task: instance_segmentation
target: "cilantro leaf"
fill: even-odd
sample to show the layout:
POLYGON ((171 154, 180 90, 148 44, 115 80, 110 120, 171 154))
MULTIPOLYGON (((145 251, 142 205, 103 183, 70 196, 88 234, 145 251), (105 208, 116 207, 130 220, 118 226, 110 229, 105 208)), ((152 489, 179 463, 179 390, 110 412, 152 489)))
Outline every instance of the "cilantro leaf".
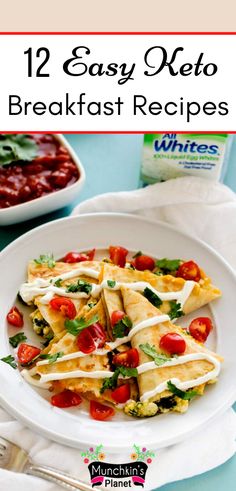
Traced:
POLYGON ((50 364, 56 362, 58 358, 60 358, 65 355, 64 354, 63 352, 56 352, 58 353, 50 354, 41 354, 40 353, 39 358, 44 359, 50 360, 49 361, 50 364))
POLYGON ((63 279, 59 278, 54 282, 54 285, 57 287, 61 287, 62 285, 62 280, 63 279))
POLYGON ((175 319, 184 315, 184 313, 181 308, 181 304, 176 302, 177 301, 170 301, 170 312, 169 310, 168 314, 171 320, 175 319))
POLYGON ((164 354, 160 353, 157 352, 155 347, 154 345, 152 346, 148 343, 143 344, 139 345, 140 349, 142 349, 143 352, 152 358, 157 366, 160 366, 171 360, 171 357, 168 356, 164 354))
POLYGON ((139 251, 134 255, 131 257, 136 258, 142 255, 143 255, 142 251, 139 251))
POLYGON ((128 316, 124 316, 121 320, 117 322, 113 328, 113 336, 116 338, 121 338, 127 335, 128 331, 132 328, 132 323, 129 317, 128 316))
POLYGON ((156 307, 159 307, 163 303, 159 296, 153 292, 150 288, 146 287, 143 292, 144 295, 149 301, 151 303, 156 307))
POLYGON ((34 159, 37 155, 38 147, 36 143, 29 135, 23 134, 18 134, 6 135, 0 134, 0 165, 8 165, 15 162, 20 161, 30 161, 34 159))
POLYGON ((17 363, 16 365, 15 359, 12 355, 8 355, 8 356, 1 358, 0 360, 4 362, 5 363, 9 364, 13 369, 16 369, 17 367, 17 363))
POLYGON ((173 393, 175 395, 183 400, 190 400, 198 394, 198 392, 193 390, 183 391, 179 389, 170 381, 168 381, 167 384, 169 391, 173 393))
POLYGON ((108 287, 113 288, 115 287, 116 283, 116 281, 112 280, 107 280, 107 283, 108 287))
POLYGON ((74 292, 72 293, 79 292, 83 292, 87 294, 90 294, 92 290, 92 285, 89 283, 83 280, 78 279, 77 283, 73 283, 67 286, 66 291, 67 292, 74 292))
POLYGON ((166 258, 164 258, 156 261, 156 266, 160 269, 161 269, 164 274, 167 274, 175 272, 179 267, 181 263, 181 260, 179 259, 175 259, 171 260, 166 258))
POLYGON ((54 258, 53 254, 42 254, 44 255, 40 255, 39 259, 34 259, 34 262, 38 265, 47 264, 47 266, 51 269, 55 267, 56 263, 54 259, 54 258))
POLYGON ((118 366, 111 377, 104 379, 103 384, 100 390, 101 395, 106 389, 113 389, 117 387, 117 383, 119 375, 121 375, 124 377, 136 377, 138 376, 138 372, 136 368, 131 368, 122 366, 118 366))
POLYGON ((68 332, 73 335, 76 336, 84 329, 97 322, 98 320, 98 316, 96 315, 91 318, 91 319, 87 321, 82 317, 79 319, 74 319, 72 320, 66 319, 64 324, 67 331, 68 332))
POLYGON ((119 370, 117 368, 114 373, 111 377, 107 378, 106 377, 103 381, 103 384, 100 390, 100 393, 103 394, 105 390, 109 389, 113 389, 117 386, 117 382, 119 374, 119 370))
POLYGON ((119 369, 119 374, 120 374, 124 377, 137 377, 138 375, 138 373, 137 368, 134 368, 122 366, 118 366, 117 368, 119 369))
POLYGON ((9 337, 9 342, 13 348, 16 348, 20 342, 25 341, 27 338, 23 332, 20 332, 15 335, 11 337, 9 337))

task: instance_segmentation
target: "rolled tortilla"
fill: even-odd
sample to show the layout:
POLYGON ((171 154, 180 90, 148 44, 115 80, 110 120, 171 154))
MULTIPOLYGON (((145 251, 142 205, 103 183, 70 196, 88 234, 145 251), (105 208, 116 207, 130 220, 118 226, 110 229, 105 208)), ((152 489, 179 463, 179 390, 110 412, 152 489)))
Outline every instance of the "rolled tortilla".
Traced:
MULTIPOLYGON (((182 290, 187 282, 184 279, 175 277, 171 275, 156 275, 148 271, 140 271, 127 268, 120 268, 105 262, 102 273, 103 279, 111 279, 116 281, 125 283, 138 282, 147 282, 158 291, 163 292, 178 292, 182 290)), ((199 282, 195 282, 194 286, 189 296, 182 307, 183 314, 187 314, 195 310, 196 310, 221 296, 221 291, 213 285, 210 278, 206 276, 202 270, 201 273, 202 278, 199 282)), ((120 309, 122 305, 122 300, 120 296, 120 292, 108 290, 104 289, 104 297, 109 313, 111 312, 112 308, 115 310, 114 305, 120 309)), ((163 301, 162 305, 159 307, 162 313, 168 313, 170 309, 170 301, 163 301)))
MULTIPOLYGON (((59 276, 64 273, 74 270, 74 269, 89 268, 100 272, 100 261, 84 261, 77 263, 56 262, 55 267, 50 269, 46 264, 38 265, 33 261, 30 261, 28 267, 28 281, 31 282, 38 278, 48 279, 59 276)), ((48 304, 41 303, 41 296, 37 296, 34 301, 40 312, 43 317, 50 326, 55 336, 59 336, 64 329, 64 316, 59 312, 52 310, 48 304)), ((72 283, 76 283, 78 279, 84 280, 90 283, 98 284, 99 280, 93 278, 88 275, 79 276, 66 280, 61 283, 62 286, 68 285, 72 283)), ((76 309, 78 315, 83 307, 87 304, 88 300, 87 298, 82 298, 78 299, 71 299, 76 309)))
MULTIPOLYGON (((204 375, 213 369, 214 365, 210 362, 206 360, 195 360, 180 365, 169 367, 162 366, 156 369, 151 370, 138 376, 139 394, 141 398, 146 393, 155 389, 160 384, 173 378, 178 378, 181 382, 194 379, 204 375)), ((168 333, 173 332, 181 334, 184 338, 186 343, 186 350, 184 355, 192 353, 207 353, 219 359, 218 355, 209 351, 209 350, 197 342, 189 335, 185 334, 183 330, 175 325, 171 321, 166 321, 143 329, 139 331, 132 337, 131 342, 132 347, 138 349, 141 364, 151 361, 150 357, 141 350, 139 345, 147 343, 155 347, 157 352, 161 353, 159 343, 162 336, 168 333)), ((161 311, 153 306, 148 300, 139 293, 126 288, 121 288, 125 311, 130 318, 134 326, 139 323, 149 318, 161 315, 161 311)), ((173 395, 170 391, 166 390, 150 398, 150 401, 157 402, 161 399, 173 395)), ((205 387, 201 387, 202 392, 205 387)))

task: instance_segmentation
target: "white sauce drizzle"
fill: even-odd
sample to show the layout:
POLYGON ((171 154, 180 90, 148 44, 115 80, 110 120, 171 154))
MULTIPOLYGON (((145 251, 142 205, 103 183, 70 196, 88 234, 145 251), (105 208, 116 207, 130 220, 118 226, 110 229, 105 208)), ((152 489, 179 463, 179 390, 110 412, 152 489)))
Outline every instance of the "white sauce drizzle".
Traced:
MULTIPOLYGON (((173 358, 160 366, 158 366, 153 362, 148 362, 138 366, 137 369, 139 375, 148 371, 173 366, 180 365, 191 361, 204 360, 208 361, 213 364, 214 369, 204 375, 194 379, 182 382, 177 378, 168 379, 156 386, 153 390, 145 392, 141 397, 139 401, 143 402, 168 389, 167 382, 170 380, 178 388, 185 391, 189 389, 208 382, 208 381, 217 377, 220 371, 221 363, 214 357, 206 353, 192 353, 192 354, 180 356, 179 358, 173 358)), ((46 382, 71 378, 81 378, 81 377, 93 379, 109 378, 113 376, 114 372, 104 370, 100 370, 89 372, 82 370, 74 370, 66 373, 60 372, 55 372, 47 374, 41 374, 41 380, 36 382, 38 387, 39 386, 45 385, 46 382)), ((24 369, 21 374, 26 378, 24 373, 24 369)), ((125 378, 121 376, 120 378, 125 378)))
POLYGON ((104 288, 115 291, 119 290, 123 287, 129 288, 135 291, 142 291, 146 288, 148 288, 154 293, 163 301, 175 300, 179 302, 182 308, 190 295, 196 283, 193 281, 186 281, 182 290, 173 292, 160 292, 153 287, 147 282, 116 282, 113 287, 109 286, 109 279, 103 280, 101 284, 98 285, 92 284, 92 291, 88 294, 84 292, 67 292, 65 288, 55 286, 55 282, 59 279, 65 280, 80 275, 87 275, 94 278, 98 278, 99 273, 92 269, 82 268, 80 269, 76 269, 53 278, 51 284, 49 280, 39 278, 31 283, 23 283, 20 289, 20 294, 24 301, 28 303, 33 301, 36 296, 42 295, 40 302, 44 304, 48 304, 55 294, 75 299, 80 298, 88 298, 90 295, 96 298, 104 288))

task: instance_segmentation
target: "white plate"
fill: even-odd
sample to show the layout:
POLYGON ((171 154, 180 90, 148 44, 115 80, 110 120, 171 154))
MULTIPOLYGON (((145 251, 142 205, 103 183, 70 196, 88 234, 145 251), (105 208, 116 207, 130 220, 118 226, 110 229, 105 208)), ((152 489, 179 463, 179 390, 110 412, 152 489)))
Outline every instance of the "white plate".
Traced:
MULTIPOLYGON (((154 448, 162 447, 183 440, 208 423, 234 402, 236 394, 236 358, 235 354, 236 338, 236 330, 234 325, 236 280, 233 272, 224 260, 215 252, 203 243, 182 233, 170 226, 130 215, 110 214, 96 214, 79 216, 58 220, 39 227, 26 234, 7 247, 0 255, 0 268, 2 280, 2 292, 0 300, 1 325, 0 338, 0 358, 9 354, 8 331, 6 323, 6 314, 15 302, 15 297, 20 284, 25 280, 26 266, 29 259, 37 257, 42 253, 53 252, 56 257, 62 257, 68 250, 86 250, 93 247, 103 249, 112 244, 120 244, 131 250, 141 250, 148 254, 158 257, 195 259, 212 278, 214 283, 222 289, 223 297, 212 304, 211 313, 217 326, 216 334, 211 340, 211 344, 225 359, 218 383, 207 388, 205 395, 193 401, 187 413, 182 415, 173 413, 142 420, 133 419, 121 414, 108 422, 98 422, 91 419, 85 409, 77 408, 62 410, 49 405, 47 390, 39 392, 24 381, 18 370, 14 370, 6 364, 1 363, 0 402, 9 412, 43 435, 61 443, 80 448, 98 444, 102 444, 112 452, 128 449, 134 443, 154 448)), ((208 316, 210 311, 208 306, 203 312, 208 316)), ((195 311, 192 317, 199 316, 195 311)))

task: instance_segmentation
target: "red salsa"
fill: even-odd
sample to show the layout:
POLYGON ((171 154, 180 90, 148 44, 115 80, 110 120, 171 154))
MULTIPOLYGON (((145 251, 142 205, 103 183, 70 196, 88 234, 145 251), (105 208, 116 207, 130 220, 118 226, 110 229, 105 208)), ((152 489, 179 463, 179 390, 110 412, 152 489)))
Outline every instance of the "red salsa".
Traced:
POLYGON ((0 208, 6 208, 36 199, 69 186, 78 180, 79 176, 78 168, 70 156, 68 152, 53 135, 49 134, 26 135, 36 143, 36 157, 30 160, 20 160, 8 163, 7 165, 0 165, 0 208))

